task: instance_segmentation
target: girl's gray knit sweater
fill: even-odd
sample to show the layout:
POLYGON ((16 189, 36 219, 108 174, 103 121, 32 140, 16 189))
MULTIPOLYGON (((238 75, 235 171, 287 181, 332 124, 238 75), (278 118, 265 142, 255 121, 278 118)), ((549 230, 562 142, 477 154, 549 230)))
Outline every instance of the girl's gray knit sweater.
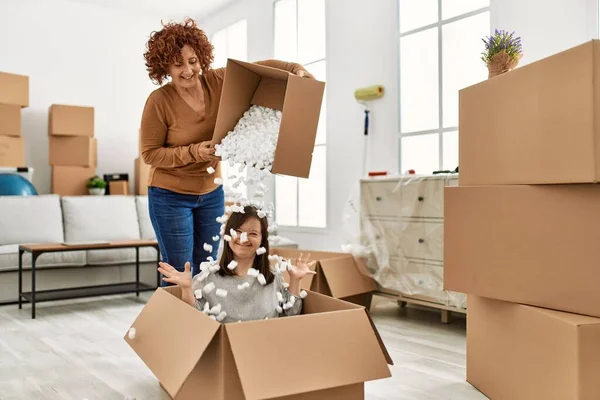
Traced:
POLYGON ((201 281, 202 272, 192 279, 192 290, 196 295, 195 307, 200 310, 216 317, 221 316, 218 320, 223 323, 265 319, 296 315, 300 314, 302 307, 302 298, 292 295, 288 290, 281 273, 274 272, 275 277, 273 282, 263 286, 256 277, 249 275, 243 277, 237 276, 222 276, 217 272, 208 275, 205 279, 201 281), (198 298, 198 288, 201 292, 201 298, 198 298))

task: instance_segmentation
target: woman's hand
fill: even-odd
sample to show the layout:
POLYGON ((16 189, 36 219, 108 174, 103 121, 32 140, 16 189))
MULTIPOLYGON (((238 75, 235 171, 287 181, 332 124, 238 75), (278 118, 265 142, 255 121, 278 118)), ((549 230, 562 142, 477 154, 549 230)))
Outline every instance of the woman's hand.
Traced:
POLYGON ((310 270, 316 263, 316 261, 308 262, 310 254, 308 254, 303 260, 301 252, 300 256, 294 262, 290 264, 290 268, 288 268, 288 272, 290 279, 299 281, 303 278, 308 274, 316 274, 316 271, 310 270))
POLYGON ((211 146, 211 141, 206 141, 196 144, 195 148, 196 154, 199 159, 203 161, 219 161, 221 157, 214 156, 215 148, 211 146))
POLYGON ((183 290, 191 287, 192 279, 190 268, 190 263, 186 261, 183 272, 178 271, 170 265, 160 261, 158 270, 163 276, 164 274, 163 280, 170 283, 180 286, 183 290))
POLYGON ((307 71, 303 70, 299 70, 296 74, 298 76, 305 78, 311 78, 311 76, 307 71))

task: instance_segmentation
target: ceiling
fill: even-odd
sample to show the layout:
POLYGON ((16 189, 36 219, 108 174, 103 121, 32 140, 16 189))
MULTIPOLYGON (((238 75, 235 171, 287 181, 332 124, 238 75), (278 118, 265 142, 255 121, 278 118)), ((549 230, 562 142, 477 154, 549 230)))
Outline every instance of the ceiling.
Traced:
POLYGON ((165 19, 170 19, 183 20, 184 17, 188 16, 193 18, 199 20, 236 1, 237 0, 69 0, 74 2, 92 4, 105 7, 136 12, 149 15, 155 15, 165 19))

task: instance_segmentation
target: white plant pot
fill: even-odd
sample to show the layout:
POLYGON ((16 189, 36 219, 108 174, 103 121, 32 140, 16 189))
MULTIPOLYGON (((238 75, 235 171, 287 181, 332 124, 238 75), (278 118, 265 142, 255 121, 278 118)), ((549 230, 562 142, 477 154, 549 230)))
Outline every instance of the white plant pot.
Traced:
POLYGON ((90 195, 105 195, 106 188, 89 188, 88 191, 90 195))

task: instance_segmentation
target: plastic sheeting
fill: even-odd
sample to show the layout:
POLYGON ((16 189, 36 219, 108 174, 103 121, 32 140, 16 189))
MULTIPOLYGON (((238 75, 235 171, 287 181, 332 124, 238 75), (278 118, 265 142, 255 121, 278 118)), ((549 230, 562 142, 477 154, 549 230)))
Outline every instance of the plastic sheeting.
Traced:
POLYGON ((444 187, 457 185, 457 173, 421 176, 411 175, 363 179, 354 188, 346 204, 343 217, 344 223, 343 251, 351 253, 356 257, 363 260, 363 273, 371 277, 384 289, 399 292, 404 296, 460 308, 466 308, 466 298, 464 294, 443 290, 443 218, 444 214, 443 201, 444 187))

